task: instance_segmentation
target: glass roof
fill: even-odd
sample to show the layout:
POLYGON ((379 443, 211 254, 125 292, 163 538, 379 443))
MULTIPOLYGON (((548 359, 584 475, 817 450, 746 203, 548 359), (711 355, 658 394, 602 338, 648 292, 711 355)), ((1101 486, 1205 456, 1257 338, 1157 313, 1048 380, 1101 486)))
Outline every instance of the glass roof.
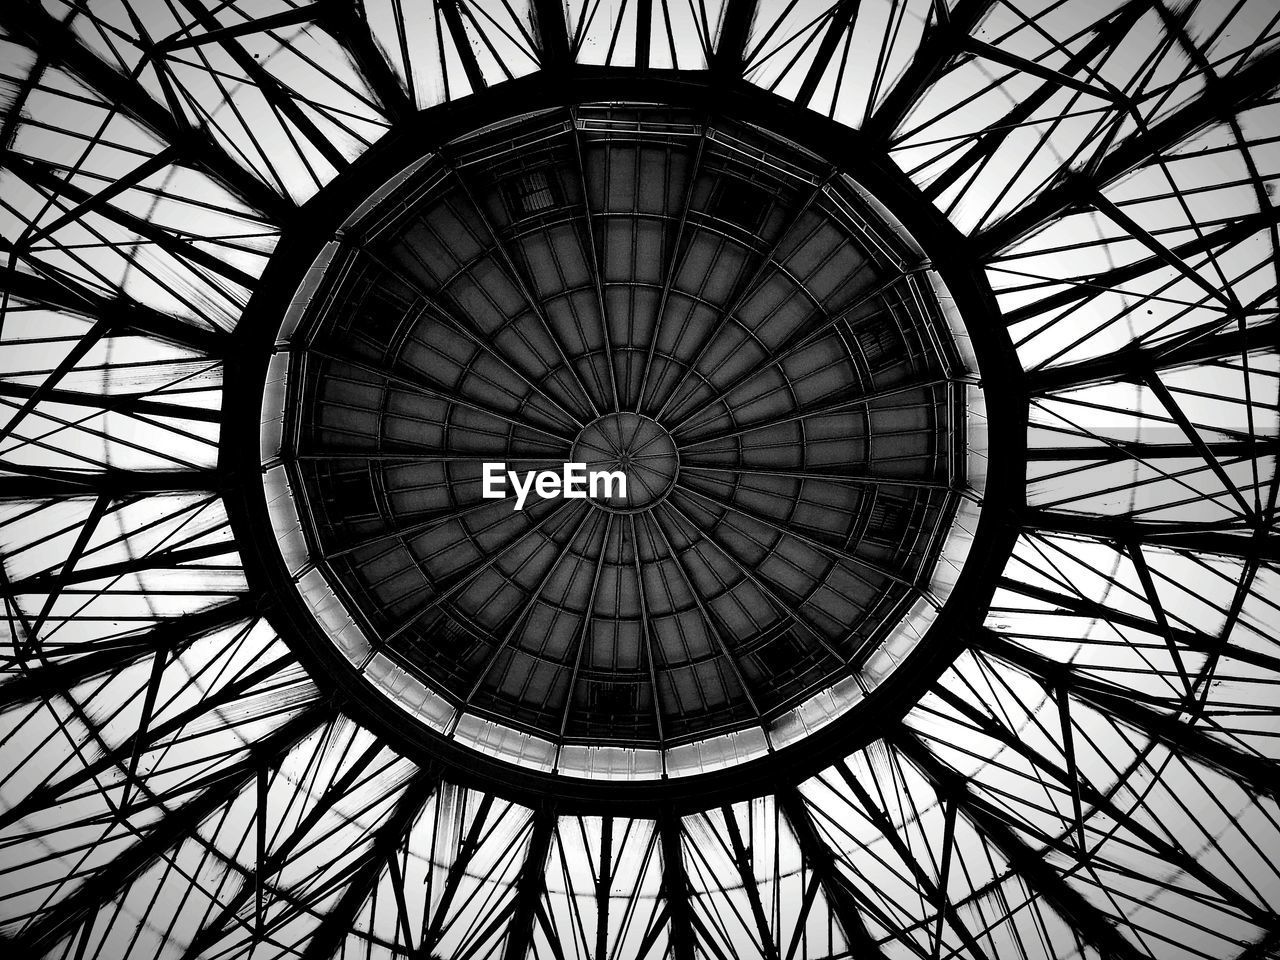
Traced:
POLYGON ((1280 16, 1271 0, 724 0, 305 2, 258 0, 10 0, 0 11, 0 589, 7 628, 0 667, 0 938, 19 956, 145 960, 159 957, 740 958, 1257 958, 1280 951, 1280 558, 1276 546, 1280 206, 1280 16), (763 795, 603 812, 479 788, 450 765, 401 750, 301 663, 277 599, 251 583, 245 527, 234 515, 229 450, 257 445, 223 403, 243 377, 254 301, 273 286, 272 258, 313 198, 426 116, 441 125, 512 102, 660 93, 674 82, 814 131, 910 184, 946 218, 947 263, 974 264, 992 292, 970 328, 1006 331, 1022 372, 1003 385, 1026 402, 999 413, 1025 441, 1025 502, 1003 504, 1012 547, 982 624, 964 633, 903 717, 763 795))
POLYGON ((268 509, 307 604, 365 680, 440 735, 525 766, 605 780, 686 776, 769 754, 846 714, 906 661, 951 593, 976 528, 987 454, 977 373, 962 322, 916 243, 884 219, 845 172, 741 122, 695 123, 689 113, 641 105, 586 105, 507 122, 442 146, 349 217, 306 274, 279 336, 272 393, 264 399, 268 509), (480 496, 484 462, 519 472, 573 461, 624 468, 629 495, 579 500, 480 496), (351 622, 320 612, 346 606, 351 622))

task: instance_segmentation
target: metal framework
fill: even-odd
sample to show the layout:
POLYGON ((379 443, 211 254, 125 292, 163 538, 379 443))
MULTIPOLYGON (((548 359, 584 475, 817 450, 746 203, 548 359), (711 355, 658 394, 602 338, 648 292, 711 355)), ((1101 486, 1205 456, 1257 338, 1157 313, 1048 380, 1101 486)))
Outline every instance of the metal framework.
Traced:
MULTIPOLYGON (((748 1, 324 0, 320 2, 12 0, 0 5, 0 409, 0 592, 7 628, 0 665, 0 939, 17 956, 118 960, 176 957, 729 958, 919 957, 1204 960, 1272 957, 1280 935, 1280 573, 1276 549, 1280 217, 1270 189, 1280 176, 1280 16, 1269 1, 834 0, 813 5, 748 1), (987 389, 995 485, 963 584, 969 602, 937 621, 944 642, 868 701, 859 730, 832 726, 771 761, 640 791, 604 781, 568 789, 450 752, 403 729, 298 637, 306 627, 260 501, 259 419, 275 327, 330 225, 424 149, 526 111, 565 109, 593 97, 674 104, 695 118, 742 115, 822 156, 861 157, 863 183, 926 240, 974 339, 987 389)), ((510 240, 495 226, 496 269, 537 307, 538 273, 501 250, 510 240)), ((685 295, 673 270, 693 198, 671 220, 658 303, 685 295)), ((604 300, 604 236, 588 203, 583 242, 597 268, 583 295, 604 300)), ((460 312, 437 318, 475 353, 495 348, 460 312)), ((575 369, 594 399, 614 390, 603 367, 575 369)), ((719 510, 709 485, 687 509, 719 510)), ((622 520, 596 537, 636 536, 622 520)), ((569 165, 589 189, 592 167, 569 165)))
POLYGON ((914 601, 946 602, 933 576, 971 487, 964 421, 971 371, 959 354, 919 253, 828 164, 728 117, 711 127, 685 108, 583 104, 467 136, 438 150, 445 162, 421 164, 377 209, 340 231, 309 309, 289 338, 287 416, 280 449, 264 452, 267 468, 282 460, 315 564, 351 603, 375 651, 447 696, 458 713, 502 722, 557 744, 556 768, 575 746, 644 749, 658 773, 678 774, 676 748, 747 729, 764 752, 771 730, 809 696, 853 675, 869 690, 876 682, 864 669, 914 601), (604 502, 476 502, 482 460, 523 469, 576 461, 609 470, 631 451, 631 490, 604 502), (659 295, 673 333, 653 335, 650 308, 659 295), (538 207, 525 210, 525 190, 537 187, 538 207))

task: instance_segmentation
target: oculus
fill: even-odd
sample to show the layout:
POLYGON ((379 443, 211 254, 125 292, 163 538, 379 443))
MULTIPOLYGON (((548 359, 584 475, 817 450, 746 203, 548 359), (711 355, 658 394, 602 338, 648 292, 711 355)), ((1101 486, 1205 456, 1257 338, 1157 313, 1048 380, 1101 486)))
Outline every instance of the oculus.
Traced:
POLYGON ((898 216, 848 168, 751 123, 672 106, 587 103, 519 115, 458 136, 406 162, 338 224, 300 283, 282 323, 262 413, 267 500, 300 599, 359 696, 390 705, 429 739, 559 778, 639 782, 691 777, 770 757, 855 711, 921 647, 952 593, 976 533, 985 487, 985 400, 969 335, 943 278, 898 216), (576 478, 623 475, 627 482, 582 491, 576 478))

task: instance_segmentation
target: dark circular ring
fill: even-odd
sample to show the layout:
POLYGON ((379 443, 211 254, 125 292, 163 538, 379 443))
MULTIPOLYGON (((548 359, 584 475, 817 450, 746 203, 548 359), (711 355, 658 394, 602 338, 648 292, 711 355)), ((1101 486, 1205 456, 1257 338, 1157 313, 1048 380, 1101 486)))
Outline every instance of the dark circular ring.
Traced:
POLYGON ((227 365, 220 465, 231 483, 223 495, 240 543, 250 589, 260 597, 262 610, 319 684, 350 714, 407 756, 458 783, 539 807, 553 802, 561 812, 640 814, 652 811, 701 809, 760 795, 801 780, 876 739, 894 733, 906 713, 979 631, 999 576, 1011 552, 1025 496, 1025 443, 1027 398, 1022 371, 983 271, 962 236, 888 159, 882 147, 852 130, 741 81, 726 83, 707 73, 575 67, 556 76, 513 80, 462 100, 431 108, 403 122, 297 212, 283 236, 236 333, 237 347, 227 365), (278 546, 261 532, 270 529, 259 449, 260 414, 277 330, 301 278, 333 231, 366 199, 369 185, 382 183, 419 156, 463 134, 524 113, 577 104, 586 90, 593 100, 659 103, 746 118, 847 170, 881 202, 922 247, 954 299, 973 343, 988 409, 990 471, 986 477, 985 504, 967 560, 952 595, 912 655, 854 711, 800 741, 761 758, 713 772, 655 781, 593 781, 526 770, 465 748, 404 722, 393 705, 362 695, 362 679, 321 633, 300 597, 278 546))

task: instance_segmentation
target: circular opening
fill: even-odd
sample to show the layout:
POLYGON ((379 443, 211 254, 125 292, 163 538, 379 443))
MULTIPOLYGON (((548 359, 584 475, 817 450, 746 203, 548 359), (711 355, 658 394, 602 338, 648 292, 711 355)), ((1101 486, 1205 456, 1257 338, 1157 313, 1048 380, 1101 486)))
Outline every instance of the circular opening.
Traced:
POLYGON ((549 776, 619 782, 662 781, 739 767, 803 742, 865 703, 923 643, 952 593, 977 528, 985 480, 984 402, 967 333, 944 283, 912 236, 851 172, 753 124, 705 119, 676 107, 610 103, 528 114, 458 137, 381 183, 342 225, 306 274, 282 329, 264 417, 268 507, 301 598, 363 698, 389 704, 429 738, 549 776))
POLYGON ((571 462, 582 465, 585 478, 586 496, 599 507, 618 513, 632 513, 650 508, 664 499, 675 484, 679 468, 678 448, 669 431, 654 419, 629 411, 621 411, 603 416, 587 424, 575 439, 571 452, 571 462))

